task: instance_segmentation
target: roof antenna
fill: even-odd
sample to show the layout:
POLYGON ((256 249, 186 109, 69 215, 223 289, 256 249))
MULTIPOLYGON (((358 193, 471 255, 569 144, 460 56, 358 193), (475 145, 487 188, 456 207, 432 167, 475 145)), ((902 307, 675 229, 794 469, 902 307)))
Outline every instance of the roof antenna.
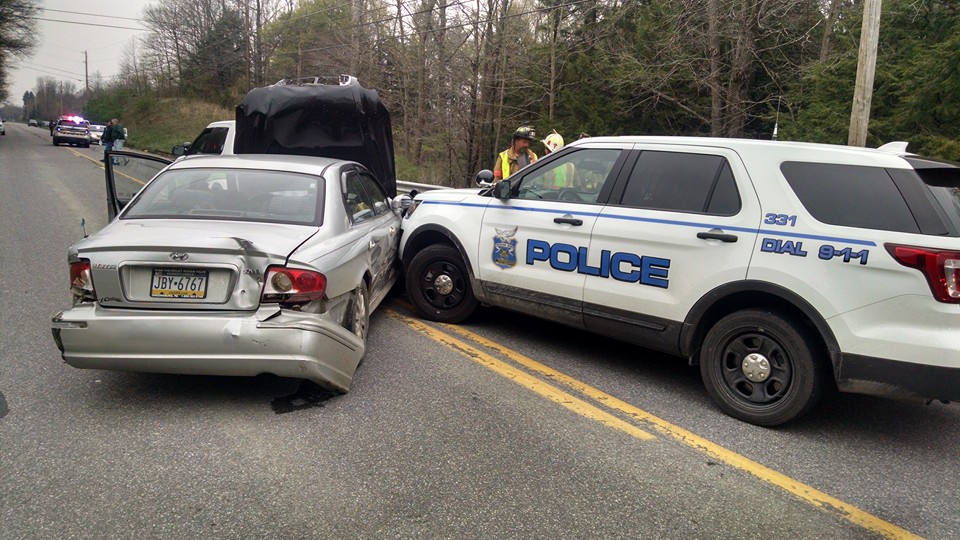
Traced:
POLYGON ((778 140, 778 125, 781 97, 783 96, 778 95, 778 101, 775 125, 773 132, 772 138, 773 142, 778 140))

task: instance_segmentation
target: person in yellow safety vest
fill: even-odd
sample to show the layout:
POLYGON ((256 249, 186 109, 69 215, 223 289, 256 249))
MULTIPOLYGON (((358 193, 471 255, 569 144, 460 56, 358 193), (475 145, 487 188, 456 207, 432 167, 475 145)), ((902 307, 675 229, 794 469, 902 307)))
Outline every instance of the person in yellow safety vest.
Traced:
POLYGON ((530 149, 531 142, 536 140, 536 134, 534 128, 527 126, 522 126, 516 130, 512 138, 512 142, 510 147, 499 154, 493 170, 494 174, 494 183, 507 178, 522 168, 536 161, 538 156, 530 149))
MULTIPOLYGON (((556 168, 553 172, 553 179, 547 187, 553 189, 561 189, 573 187, 574 171, 574 167, 571 162, 556 168)), ((561 135, 553 129, 549 135, 542 141, 545 148, 545 155, 558 151, 564 146, 564 141, 561 135)))

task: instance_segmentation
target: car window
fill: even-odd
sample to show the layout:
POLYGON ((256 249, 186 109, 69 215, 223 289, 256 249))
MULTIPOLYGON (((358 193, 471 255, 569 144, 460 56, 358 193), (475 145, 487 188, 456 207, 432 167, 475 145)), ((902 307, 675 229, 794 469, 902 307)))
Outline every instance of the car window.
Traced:
POLYGON ((216 127, 214 128, 205 128, 191 146, 188 152, 189 155, 198 154, 222 154, 226 137, 228 133, 228 128, 222 127, 216 127))
POLYGON ((319 225, 322 221, 321 207, 322 179, 311 175, 274 171, 223 169, 183 169, 164 172, 146 187, 128 207, 121 219, 157 218, 231 219, 249 221, 308 224, 319 225))
POLYGON ((734 215, 739 211, 741 203, 735 180, 728 162, 723 156, 679 152, 643 151, 632 171, 621 203, 632 207, 681 212, 723 215, 734 215))
POLYGON ((621 153, 620 149, 583 149, 570 152, 523 176, 517 189, 517 198, 526 199, 549 199, 591 203, 596 201, 602 187, 607 180, 613 167, 621 153))
POLYGON ((901 193, 885 168, 877 167, 818 163, 795 162, 784 162, 780 168, 788 183, 805 208, 818 221, 835 225, 902 232, 919 233, 920 229, 901 193))
POLYGON ((343 194, 345 206, 348 214, 354 223, 360 223, 376 217, 376 201, 370 193, 365 188, 363 179, 359 173, 355 171, 350 171, 345 174, 343 194))
POLYGON ((375 215, 379 216, 389 211, 390 207, 387 195, 383 190, 379 182, 374 177, 367 173, 360 173, 360 182, 370 201, 372 201, 375 215))

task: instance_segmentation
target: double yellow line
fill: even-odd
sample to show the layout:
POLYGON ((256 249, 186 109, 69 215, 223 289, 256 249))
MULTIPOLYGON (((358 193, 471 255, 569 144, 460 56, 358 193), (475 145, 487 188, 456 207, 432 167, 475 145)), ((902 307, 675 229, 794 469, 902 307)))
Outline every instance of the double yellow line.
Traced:
POLYGON ((387 314, 416 331, 540 395, 582 416, 628 434, 644 442, 655 438, 654 432, 677 441, 707 455, 713 459, 746 472, 795 496, 817 508, 862 527, 885 538, 894 539, 920 539, 917 535, 758 463, 621 400, 600 390, 458 326, 438 324, 446 332, 388 307, 387 314), (504 361, 451 335, 456 334, 510 361, 504 361), (586 400, 575 396, 533 374, 563 386, 583 396, 586 400), (631 423, 608 411, 614 411, 637 423, 631 423))

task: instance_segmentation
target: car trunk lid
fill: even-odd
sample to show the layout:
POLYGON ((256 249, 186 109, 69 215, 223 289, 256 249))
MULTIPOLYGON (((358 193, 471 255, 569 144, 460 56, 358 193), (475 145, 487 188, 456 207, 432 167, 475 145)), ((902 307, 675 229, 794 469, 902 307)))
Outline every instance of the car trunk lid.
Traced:
POLYGON ((263 278, 269 265, 283 265, 294 250, 319 230, 314 226, 280 224, 190 220, 116 220, 97 235, 78 245, 76 256, 90 261, 94 286, 101 306, 125 308, 212 310, 254 310, 258 308, 263 278))

